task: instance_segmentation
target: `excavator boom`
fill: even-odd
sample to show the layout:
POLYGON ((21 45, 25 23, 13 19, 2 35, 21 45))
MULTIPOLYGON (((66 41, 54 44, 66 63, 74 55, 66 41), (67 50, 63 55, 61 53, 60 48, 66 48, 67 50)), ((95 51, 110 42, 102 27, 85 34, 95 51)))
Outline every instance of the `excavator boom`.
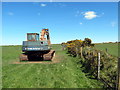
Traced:
POLYGON ((40 40, 46 40, 45 35, 47 36, 48 45, 52 44, 51 43, 50 41, 49 30, 47 29, 42 29, 41 33, 40 40))

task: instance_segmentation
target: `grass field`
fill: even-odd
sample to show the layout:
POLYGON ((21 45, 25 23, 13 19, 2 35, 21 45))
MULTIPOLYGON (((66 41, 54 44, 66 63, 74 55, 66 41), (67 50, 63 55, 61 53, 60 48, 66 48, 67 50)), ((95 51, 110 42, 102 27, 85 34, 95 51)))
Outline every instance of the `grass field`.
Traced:
MULTIPOLYGON (((80 60, 79 59, 71 57, 66 54, 66 51, 62 51, 61 46, 59 45, 52 45, 53 49, 56 51, 56 55, 55 59, 59 61, 59 63, 48 64, 42 63, 23 64, 12 64, 15 62, 19 61, 19 55, 21 52, 21 46, 3 46, 2 49, 3 49, 2 54, 3 67, 2 68, 2 78, 3 88, 101 88, 103 84, 100 82, 96 80, 88 78, 82 71, 81 67, 80 69, 80 64, 78 64, 76 63, 80 60)), ((44 60, 43 62, 45 62, 44 60)))
POLYGON ((106 51, 106 47, 107 48, 107 52, 112 55, 114 56, 118 56, 118 43, 104 43, 102 44, 103 43, 95 45, 95 48, 101 50, 106 51))

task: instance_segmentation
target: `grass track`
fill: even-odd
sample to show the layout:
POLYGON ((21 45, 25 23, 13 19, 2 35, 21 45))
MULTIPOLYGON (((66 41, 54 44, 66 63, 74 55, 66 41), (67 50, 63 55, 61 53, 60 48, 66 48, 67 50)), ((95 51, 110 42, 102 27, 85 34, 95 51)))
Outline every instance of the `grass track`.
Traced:
POLYGON ((52 45, 53 48, 56 52, 56 56, 60 63, 46 64, 42 63, 24 64, 11 64, 14 62, 19 61, 18 59, 19 55, 21 52, 21 46, 6 46, 2 47, 3 49, 3 53, 2 51, 3 57, 2 56, 3 61, 3 78, 3 88, 101 88, 103 84, 96 80, 90 79, 83 73, 81 67, 80 69, 80 64, 75 63, 79 61, 79 59, 71 57, 66 54, 66 51, 62 51, 61 46, 59 45, 52 45))

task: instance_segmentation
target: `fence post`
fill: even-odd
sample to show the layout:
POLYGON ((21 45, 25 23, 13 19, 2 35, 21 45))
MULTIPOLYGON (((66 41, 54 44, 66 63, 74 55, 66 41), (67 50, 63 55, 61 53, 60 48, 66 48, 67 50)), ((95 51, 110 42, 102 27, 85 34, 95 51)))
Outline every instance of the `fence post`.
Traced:
POLYGON ((65 45, 62 45, 62 50, 65 50, 65 45))
POLYGON ((120 56, 118 59, 118 90, 120 90, 120 56))
POLYGON ((62 46, 62 50, 64 50, 64 46, 62 46))
POLYGON ((100 79, 100 51, 98 54, 98 79, 100 79))
POLYGON ((79 57, 78 48, 76 46, 76 51, 77 57, 79 57))
POLYGON ((80 47, 81 53, 81 58, 83 56, 82 51, 82 46, 80 47))
POLYGON ((107 47, 106 49, 106 53, 108 51, 107 47))

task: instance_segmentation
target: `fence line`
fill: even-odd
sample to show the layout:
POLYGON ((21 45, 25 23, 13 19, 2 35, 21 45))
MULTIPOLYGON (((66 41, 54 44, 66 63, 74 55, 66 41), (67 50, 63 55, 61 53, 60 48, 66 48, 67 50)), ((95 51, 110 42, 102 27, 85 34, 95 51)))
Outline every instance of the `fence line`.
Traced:
POLYGON ((120 90, 120 56, 118 59, 118 90, 120 90))
MULTIPOLYGON (((101 68, 102 70, 101 65, 103 65, 103 57, 104 53, 106 56, 107 54, 108 58, 107 59, 111 56, 108 56, 109 55, 106 51, 106 53, 106 54, 105 53, 105 52, 101 52, 100 50, 97 50, 93 48, 94 49, 90 48, 85 48, 81 46, 79 47, 81 48, 75 47, 77 46, 72 47, 68 46, 70 47, 68 48, 67 47, 67 44, 65 48, 67 48, 66 50, 69 49, 67 50, 69 51, 73 51, 71 52, 75 51, 77 58, 78 56, 78 55, 84 58, 84 59, 88 59, 88 61, 91 57, 92 58, 92 55, 96 54, 95 55, 94 57, 93 55, 93 58, 96 58, 95 62, 97 60, 96 66, 97 64, 96 68, 92 68, 97 70, 95 71, 97 72, 95 76, 96 77, 97 75, 98 80, 104 81, 102 82, 109 88, 116 88, 116 85, 118 88, 118 85, 120 89, 120 71, 119 74, 119 81, 118 83, 114 83, 114 81, 112 82, 113 81, 109 81, 113 79, 111 79, 109 80, 109 79, 105 77, 105 78, 101 76, 104 76, 100 74, 104 72, 101 72, 100 70, 101 68), (119 83, 119 86, 118 84, 119 83)), ((115 80, 115 82, 118 80, 114 79, 112 80, 115 80)), ((69 52, 69 53, 74 54, 74 53, 69 52)), ((105 59, 107 57, 105 56, 104 56, 105 59)), ((87 68, 89 67, 84 66, 87 68)), ((91 60, 94 61, 94 59, 91 60)), ((89 61, 87 62, 91 63, 89 61)), ((119 66, 120 68, 120 63, 119 66)), ((87 63, 86 61, 85 63, 87 63)), ((111 58, 110 59, 111 61, 111 58)), ((84 64, 84 61, 83 62, 84 64)), ((94 76, 94 73, 93 74, 94 76)))
POLYGON ((100 79, 100 51, 98 54, 98 79, 100 79))

